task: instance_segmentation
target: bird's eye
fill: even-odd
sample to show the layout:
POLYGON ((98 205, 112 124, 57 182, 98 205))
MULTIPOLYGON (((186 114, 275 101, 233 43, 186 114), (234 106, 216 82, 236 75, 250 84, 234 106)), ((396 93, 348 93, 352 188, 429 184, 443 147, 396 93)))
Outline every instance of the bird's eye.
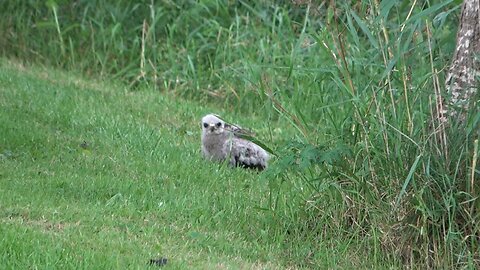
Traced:
POLYGON ((221 122, 217 122, 219 123, 216 123, 216 127, 221 127, 221 122))
POLYGON ((208 124, 207 123, 203 123, 203 127, 206 128, 208 127, 208 124))

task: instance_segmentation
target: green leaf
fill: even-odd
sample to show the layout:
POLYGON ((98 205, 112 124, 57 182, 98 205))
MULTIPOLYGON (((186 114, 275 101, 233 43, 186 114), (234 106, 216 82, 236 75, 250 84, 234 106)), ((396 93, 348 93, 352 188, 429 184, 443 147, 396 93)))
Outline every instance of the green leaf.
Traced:
POLYGON ((428 16, 438 11, 445 6, 453 2, 453 0, 448 0, 448 1, 434 5, 426 9, 425 9, 409 18, 404 24, 406 25, 409 23, 428 16))
POLYGON ((421 157, 423 156, 421 154, 417 156, 413 164, 410 169, 409 173, 406 178, 402 187, 402 189, 396 201, 396 206, 398 206, 403 196, 405 195, 406 191, 407 188, 410 182, 417 167, 421 157))
POLYGON ((359 18, 357 14, 352 10, 350 12, 352 16, 360 27, 362 31, 366 34, 370 43, 374 48, 378 49, 379 46, 377 41, 372 34, 368 27, 364 22, 363 20, 359 18))
POLYGON ((388 16, 391 9, 398 1, 396 0, 383 0, 380 4, 380 15, 383 19, 387 19, 388 16))

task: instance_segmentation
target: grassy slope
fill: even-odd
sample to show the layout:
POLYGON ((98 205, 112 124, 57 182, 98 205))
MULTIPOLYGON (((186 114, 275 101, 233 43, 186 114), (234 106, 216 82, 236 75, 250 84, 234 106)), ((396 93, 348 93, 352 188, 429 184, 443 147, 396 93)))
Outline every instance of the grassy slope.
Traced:
MULTIPOLYGON (((144 268, 149 259, 163 256, 168 257, 170 268, 270 268, 321 265, 325 267, 346 266, 370 266, 380 262, 363 258, 365 254, 349 248, 350 242, 292 240, 285 245, 287 235, 277 223, 286 222, 271 212, 258 209, 268 207, 268 181, 264 181, 262 175, 238 169, 231 169, 208 163, 200 158, 198 118, 211 109, 192 102, 181 100, 152 91, 131 92, 119 90, 120 86, 83 80, 64 73, 22 66, 11 62, 2 61, 0 68, 0 155, 0 247, 0 268, 26 269, 31 267, 69 269, 105 269, 144 268)), ((246 122, 262 135, 266 135, 268 128, 252 120, 246 122)), ((286 200, 293 194, 283 191, 286 200)), ((284 190, 294 190, 287 186, 284 190)))
POLYGON ((59 267, 111 268, 143 267, 149 258, 163 256, 169 258, 172 266, 184 267, 193 265, 208 268, 219 265, 249 267, 255 264, 276 265, 265 261, 271 255, 278 256, 269 247, 261 248, 256 245, 256 240, 237 233, 234 227, 255 230, 261 219, 252 208, 263 196, 264 188, 258 188, 258 175, 238 170, 230 170, 207 164, 200 159, 198 151, 198 118, 207 111, 200 106, 161 96, 153 92, 134 93, 115 90, 113 86, 89 83, 56 72, 10 68, 3 64, 0 72, 1 134, 0 149, 2 153, 0 191, 2 195, 0 206, 2 245, 0 268, 59 267), (89 144, 87 150, 79 146, 84 140, 89 144))

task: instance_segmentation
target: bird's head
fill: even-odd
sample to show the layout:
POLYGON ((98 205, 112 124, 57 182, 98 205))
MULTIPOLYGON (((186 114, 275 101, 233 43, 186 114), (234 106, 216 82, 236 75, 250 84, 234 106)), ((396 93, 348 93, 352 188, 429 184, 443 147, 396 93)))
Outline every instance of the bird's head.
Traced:
POLYGON ((213 114, 208 114, 202 118, 202 130, 204 134, 214 134, 218 135, 223 133, 225 128, 225 122, 217 116, 213 114))

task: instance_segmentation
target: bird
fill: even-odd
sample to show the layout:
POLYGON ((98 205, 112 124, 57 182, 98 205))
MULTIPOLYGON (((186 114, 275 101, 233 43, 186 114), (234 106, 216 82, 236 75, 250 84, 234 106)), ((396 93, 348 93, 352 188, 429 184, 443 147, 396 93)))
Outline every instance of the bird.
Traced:
POLYGON ((228 162, 229 166, 256 169, 261 171, 267 168, 270 157, 266 150, 253 142, 242 137, 252 137, 252 133, 244 129, 237 125, 230 124, 221 119, 217 114, 207 114, 202 119, 202 134, 201 138, 203 155, 206 159, 218 162, 228 162))

